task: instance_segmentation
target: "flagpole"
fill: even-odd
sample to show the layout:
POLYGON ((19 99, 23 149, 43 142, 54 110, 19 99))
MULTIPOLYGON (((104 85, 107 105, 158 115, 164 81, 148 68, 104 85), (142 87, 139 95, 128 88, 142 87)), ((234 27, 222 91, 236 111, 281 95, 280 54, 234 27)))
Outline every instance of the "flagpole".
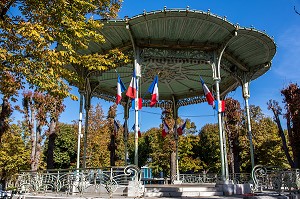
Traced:
POLYGON ((247 119, 247 123, 248 137, 250 145, 250 156, 252 169, 253 169, 255 164, 254 163, 254 149, 252 139, 252 132, 250 116, 249 104, 248 99, 250 98, 249 87, 249 82, 244 82, 242 86, 243 96, 245 103, 246 115, 247 119))
POLYGON ((175 122, 174 127, 175 140, 176 148, 176 152, 175 150, 176 156, 176 179, 178 183, 180 178, 179 169, 179 163, 178 158, 179 160, 178 151, 178 139, 177 124, 178 112, 178 108, 176 106, 176 101, 174 95, 172 96, 173 102, 173 110, 174 124, 175 122))
POLYGON ((82 119, 83 103, 83 95, 81 91, 80 92, 80 100, 79 115, 78 130, 78 136, 77 151, 77 163, 76 168, 79 169, 80 167, 80 143, 82 135, 81 131, 82 125, 82 119))
MULTIPOLYGON (((138 122, 138 117, 139 119, 138 110, 138 92, 139 94, 138 90, 140 89, 137 89, 135 101, 135 150, 134 163, 137 167, 138 165, 138 127, 139 129, 138 122)), ((137 85, 139 81, 139 80, 138 76, 137 78, 136 76, 137 85)))
POLYGON ((140 91, 139 84, 139 79, 141 76, 141 72, 139 62, 140 57, 139 56, 140 52, 138 47, 136 47, 135 50, 134 64, 134 68, 136 75, 136 88, 135 105, 135 148, 134 163, 137 167, 138 165, 138 140, 139 122, 139 111, 138 113, 139 108, 139 104, 138 100, 139 96, 139 89, 140 91))

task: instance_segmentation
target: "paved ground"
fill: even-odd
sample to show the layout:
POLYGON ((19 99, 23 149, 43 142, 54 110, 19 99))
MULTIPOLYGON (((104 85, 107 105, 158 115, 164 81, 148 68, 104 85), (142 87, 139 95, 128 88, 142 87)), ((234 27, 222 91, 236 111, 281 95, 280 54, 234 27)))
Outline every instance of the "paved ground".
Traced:
MULTIPOLYGON (((228 199, 242 199, 240 198, 247 199, 296 199, 300 198, 298 195, 291 196, 287 195, 283 195, 281 196, 274 194, 259 194, 255 195, 244 195, 224 196, 220 196, 200 197, 160 197, 162 199, 198 199, 223 199, 221 198, 228 199)), ((67 196, 51 195, 47 194, 47 195, 42 194, 40 195, 31 195, 25 194, 27 195, 14 195, 13 199, 105 199, 109 198, 108 196, 104 197, 94 196, 75 196, 71 195, 67 196)), ((114 196, 110 198, 117 199, 125 199, 123 198, 130 199, 138 199, 136 198, 129 197, 123 196, 114 196)), ((141 199, 157 199, 158 197, 141 197, 141 199)))

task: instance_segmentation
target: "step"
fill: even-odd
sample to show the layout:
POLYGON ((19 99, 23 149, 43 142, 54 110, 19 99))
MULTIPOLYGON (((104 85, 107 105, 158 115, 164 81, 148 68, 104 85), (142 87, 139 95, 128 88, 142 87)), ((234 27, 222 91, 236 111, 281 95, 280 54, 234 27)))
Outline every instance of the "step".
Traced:
POLYGON ((145 187, 144 197, 201 197, 218 196, 222 196, 223 194, 222 187, 213 185, 190 185, 185 184, 181 185, 163 185, 165 186, 159 185, 149 185, 145 187))

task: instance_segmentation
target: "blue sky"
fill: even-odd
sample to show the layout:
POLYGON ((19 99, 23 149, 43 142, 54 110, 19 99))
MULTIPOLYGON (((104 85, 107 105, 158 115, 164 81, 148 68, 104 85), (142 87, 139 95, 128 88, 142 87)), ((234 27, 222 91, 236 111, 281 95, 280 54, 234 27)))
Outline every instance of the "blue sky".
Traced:
MULTIPOLYGON (((294 6, 300 10, 300 0, 275 0, 269 1, 253 0, 249 1, 243 0, 205 0, 141 0, 124 0, 121 10, 119 14, 119 18, 124 18, 124 16, 132 17, 136 15, 141 14, 144 10, 151 11, 163 9, 165 5, 168 9, 175 8, 185 8, 188 6, 192 9, 207 11, 209 8, 211 13, 221 16, 226 16, 229 22, 236 23, 243 27, 248 27, 252 26, 261 31, 265 30, 268 35, 273 36, 277 47, 277 52, 273 60, 271 69, 264 75, 250 83, 250 96, 249 103, 255 105, 260 106, 266 115, 272 116, 271 112, 267 110, 266 102, 270 99, 274 99, 281 102, 282 98, 279 91, 290 83, 299 83, 300 69, 300 16, 294 12, 294 6)), ((215 113, 206 102, 202 104, 190 105, 179 109, 179 116, 183 118, 190 118, 196 125, 198 129, 207 123, 217 123, 217 117, 215 113)), ((152 127, 158 127, 161 122, 160 115, 161 109, 157 108, 143 108, 140 114, 140 125, 142 132, 152 127)), ((68 99, 65 102, 67 107, 65 112, 61 116, 60 121, 69 123, 73 120, 77 120, 79 115, 79 102, 68 99)), ((239 100, 242 106, 244 106, 241 89, 239 88, 232 92, 227 96, 239 100)), ((112 102, 108 102, 93 97, 92 104, 100 103, 106 113, 112 102)), ((124 122, 123 115, 123 108, 119 105, 117 119, 122 123, 124 122)), ((130 115, 129 126, 133 125, 134 114, 131 110, 130 115)), ((75 87, 71 93, 78 95, 78 91, 75 87)))

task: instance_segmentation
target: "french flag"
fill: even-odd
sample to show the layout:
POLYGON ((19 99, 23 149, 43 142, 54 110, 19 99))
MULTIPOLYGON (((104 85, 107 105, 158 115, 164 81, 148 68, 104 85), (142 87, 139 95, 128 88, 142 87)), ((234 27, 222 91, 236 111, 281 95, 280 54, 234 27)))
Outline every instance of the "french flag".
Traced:
POLYGON ((182 135, 186 125, 186 120, 183 125, 180 126, 177 130, 178 135, 182 135))
POLYGON ((135 71, 134 70, 133 74, 130 84, 126 93, 126 95, 130 98, 134 99, 136 98, 137 90, 137 83, 135 71))
POLYGON ((200 75, 200 79, 203 89, 204 93, 206 97, 208 104, 213 106, 213 107, 215 106, 214 99, 213 95, 212 94, 201 77, 200 75))
MULTIPOLYGON (((139 125, 138 128, 138 137, 141 138, 141 133, 139 125)), ((135 130, 135 123, 132 128, 132 130, 135 130)))
POLYGON ((165 138, 169 132, 169 128, 165 121, 163 121, 163 126, 162 133, 162 137, 165 138))
POLYGON ((118 76, 117 89, 116 104, 119 104, 122 98, 122 91, 123 93, 126 89, 126 88, 119 75, 118 76))
POLYGON ((219 112, 225 112, 225 101, 224 100, 220 100, 218 104, 218 102, 219 101, 215 100, 215 110, 219 112))
POLYGON ((148 92, 152 94, 151 102, 150 103, 150 107, 152 107, 157 103, 159 99, 158 84, 158 76, 156 75, 154 80, 150 86, 148 90, 148 92))

